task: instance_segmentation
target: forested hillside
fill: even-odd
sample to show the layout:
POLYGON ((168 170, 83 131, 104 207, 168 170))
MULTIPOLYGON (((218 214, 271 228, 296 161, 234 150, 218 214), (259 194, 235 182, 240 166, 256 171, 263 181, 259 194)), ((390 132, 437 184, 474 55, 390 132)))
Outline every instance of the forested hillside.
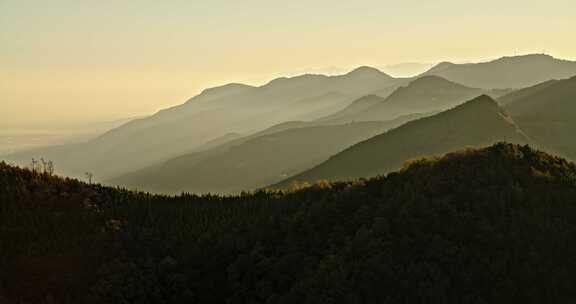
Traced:
POLYGON ((576 299, 572 277, 576 270, 576 248, 571 245, 576 236, 576 165, 522 145, 501 144, 477 150, 467 150, 407 163, 401 171, 371 179, 345 183, 324 183, 292 192, 258 192, 226 197, 185 195, 174 197, 138 193, 81 182, 0 164, 0 303, 453 303, 570 303, 576 299))

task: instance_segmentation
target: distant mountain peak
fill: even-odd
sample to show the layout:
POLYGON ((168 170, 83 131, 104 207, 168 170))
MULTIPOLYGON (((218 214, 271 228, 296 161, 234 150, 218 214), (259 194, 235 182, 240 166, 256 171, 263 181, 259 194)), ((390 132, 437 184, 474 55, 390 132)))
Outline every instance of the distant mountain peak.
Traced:
POLYGON ((427 73, 433 72, 437 72, 456 66, 468 65, 483 64, 488 64, 502 62, 515 62, 519 61, 532 60, 532 61, 536 60, 545 61, 556 60, 560 60, 550 55, 542 53, 535 53, 533 54, 520 55, 510 56, 504 56, 497 59, 487 61, 483 62, 471 63, 466 63, 458 64, 446 61, 438 63, 426 72, 427 73))
POLYGON ((274 79, 262 86, 263 87, 273 87, 278 85, 282 85, 287 83, 291 83, 292 84, 304 81, 325 79, 329 77, 328 76, 320 74, 304 74, 300 75, 291 77, 279 77, 274 79))
POLYGON ((517 56, 507 56, 492 60, 482 62, 457 64, 444 62, 437 65, 422 75, 436 75, 466 86, 475 88, 492 89, 499 89, 522 88, 533 86, 548 80, 555 79, 562 79, 576 75, 576 61, 570 61, 555 58, 547 54, 528 54, 517 56))
POLYGON ((510 117, 498 103, 494 99, 487 95, 483 94, 475 98, 453 108, 452 111, 456 112, 465 113, 470 113, 467 115, 485 115, 488 113, 494 113, 499 116, 506 121, 521 133, 522 133, 510 117))
POLYGON ((445 61, 437 64, 428 70, 426 73, 442 71, 441 70, 447 69, 456 65, 455 63, 445 61))
POLYGON ((248 89, 252 89, 256 87, 254 87, 249 85, 238 83, 231 83, 223 85, 205 89, 200 93, 203 94, 209 94, 213 93, 217 91, 221 92, 224 91, 240 91, 248 89))
POLYGON ((397 89, 391 96, 393 96, 401 92, 413 92, 414 90, 421 91, 431 91, 436 92, 443 91, 449 89, 474 89, 449 80, 445 78, 439 76, 433 75, 426 75, 417 78, 412 81, 405 86, 397 89))
POLYGON ((410 86, 426 84, 426 85, 431 84, 451 84, 460 85, 456 83, 439 76, 433 75, 427 75, 425 76, 419 77, 409 83, 410 86))
POLYGON ((349 76, 375 76, 373 75, 381 76, 386 75, 384 76, 392 77, 373 67, 367 66, 361 66, 344 75, 349 76))
POLYGON ((543 53, 535 53, 533 54, 520 55, 512 56, 504 56, 498 59, 494 60, 495 61, 505 61, 526 60, 557 60, 556 58, 550 55, 543 53))
POLYGON ((463 104, 456 107, 457 108, 478 107, 497 109, 498 111, 502 111, 498 104, 494 99, 489 96, 485 94, 483 94, 473 99, 468 101, 463 104))
MULTIPOLYGON (((205 98, 212 99, 225 96, 239 94, 240 94, 256 88, 254 86, 238 83, 230 83, 223 85, 209 88, 205 89, 199 94, 191 98, 184 103, 184 105, 194 102, 199 99, 205 98)), ((178 109, 178 106, 174 107, 178 109)))

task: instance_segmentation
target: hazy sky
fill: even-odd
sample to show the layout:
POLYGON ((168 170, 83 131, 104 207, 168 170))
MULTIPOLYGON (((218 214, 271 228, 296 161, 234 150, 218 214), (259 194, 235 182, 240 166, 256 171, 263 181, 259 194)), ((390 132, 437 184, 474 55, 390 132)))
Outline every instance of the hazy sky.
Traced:
POLYGON ((479 1, 441 0, 313 1, 231 0, 143 1, 106 0, 94 1, 62 0, 0 0, 0 123, 27 124, 56 121, 76 122, 148 114, 165 107, 181 103, 204 88, 229 82, 261 83, 279 75, 328 67, 350 68, 359 65, 382 65, 405 62, 468 61, 544 51, 560 58, 576 59, 576 0, 527 1, 523 0, 485 0, 479 1))

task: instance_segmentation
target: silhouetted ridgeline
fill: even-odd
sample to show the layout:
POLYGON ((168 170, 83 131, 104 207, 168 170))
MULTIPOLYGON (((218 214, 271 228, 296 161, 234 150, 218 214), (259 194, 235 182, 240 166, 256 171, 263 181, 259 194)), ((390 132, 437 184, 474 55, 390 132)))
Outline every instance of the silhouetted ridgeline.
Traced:
POLYGON ((330 117, 324 118, 326 120, 335 122, 368 121, 391 119, 404 115, 419 113, 437 112, 442 111, 463 103, 468 100, 491 91, 474 88, 470 88, 447 80, 436 76, 424 76, 409 82, 406 86, 402 86, 397 89, 385 99, 378 100, 374 100, 362 98, 353 103, 348 107, 330 117))
POLYGON ((561 79, 574 76, 576 69, 576 62, 559 59, 553 57, 545 54, 530 54, 519 56, 503 57, 498 59, 486 62, 478 63, 456 64, 448 62, 444 62, 437 65, 421 75, 435 75, 468 86, 473 87, 490 89, 501 88, 521 88, 535 85, 553 79, 561 79))
POLYGON ((332 155, 360 141, 370 138, 413 119, 425 116, 416 114, 389 121, 362 122, 339 125, 317 125, 301 122, 302 127, 298 127, 298 123, 287 123, 296 126, 282 131, 282 125, 276 126, 277 132, 268 131, 259 136, 245 137, 230 143, 198 153, 187 154, 146 169, 132 172, 108 181, 111 185, 122 185, 132 189, 138 189, 160 193, 176 194, 183 192, 204 193, 208 192, 224 194, 239 193, 244 190, 254 190, 282 181, 287 177, 301 172, 323 161, 332 155))
MULTIPOLYGON (((290 121, 315 121, 323 124, 365 121, 386 121, 408 114, 436 112, 448 109, 483 93, 496 98, 512 89, 519 89, 555 79, 562 79, 576 75, 576 62, 557 59, 547 55, 534 54, 525 56, 505 57, 484 63, 468 64, 441 63, 415 78, 393 78, 371 67, 360 67, 344 75, 330 76, 307 74, 289 78, 281 77, 259 87, 237 84, 230 84, 206 90, 181 105, 162 110, 151 116, 131 121, 92 140, 82 143, 33 149, 5 156, 7 160, 25 164, 32 158, 52 159, 56 164, 58 172, 70 176, 82 176, 86 171, 93 172, 100 181, 113 178, 200 150, 206 150, 205 144, 225 143, 231 133, 248 135, 257 133, 270 127, 290 121)), ((529 127, 549 139, 557 129, 565 130, 564 126, 548 128, 548 121, 540 122, 528 121, 529 127)), ((555 151, 566 155, 575 151, 559 142, 555 151)), ((539 90, 534 90, 524 94, 531 95, 539 90)))
POLYGON ((321 184, 290 193, 262 192, 227 197, 186 195, 171 197, 138 193, 44 175, 0 163, 0 302, 25 301, 29 303, 570 303, 576 298, 573 282, 576 271, 576 248, 573 244, 576 234, 576 166, 562 159, 522 146, 501 143, 484 149, 455 152, 443 157, 412 162, 395 174, 351 183, 321 184))
POLYGON ((406 160, 421 158, 425 156, 440 155, 470 146, 474 147, 490 145, 502 141, 523 144, 530 143, 530 139, 522 132, 514 122, 494 100, 487 96, 483 95, 468 101, 451 109, 432 116, 415 120, 351 146, 314 167, 296 175, 292 176, 277 184, 278 187, 285 187, 294 181, 305 182, 314 182, 320 180, 328 180, 333 181, 375 176, 379 174, 385 174, 399 169, 406 160))
POLYGON ((287 121, 300 120, 313 120, 333 113, 343 108, 357 98, 393 85, 402 80, 393 78, 373 68, 363 67, 343 75, 334 76, 314 75, 304 75, 288 78, 279 78, 259 87, 254 87, 238 84, 232 84, 206 90, 183 104, 162 110, 151 116, 131 121, 102 135, 95 139, 81 144, 42 148, 11 155, 9 159, 21 163, 26 163, 33 157, 50 159, 58 164, 58 170, 68 176, 80 176, 87 171, 94 172, 101 180, 149 166, 158 162, 191 152, 208 142, 230 133, 250 134, 287 121))

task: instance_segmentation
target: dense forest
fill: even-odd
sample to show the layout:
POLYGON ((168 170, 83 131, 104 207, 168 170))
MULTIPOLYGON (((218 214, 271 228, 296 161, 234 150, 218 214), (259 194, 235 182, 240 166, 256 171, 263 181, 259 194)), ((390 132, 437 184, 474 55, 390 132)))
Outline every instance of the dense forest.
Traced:
POLYGON ((289 191, 261 191, 234 196, 192 195, 166 196, 135 192, 62 178, 0 163, 0 303, 567 303, 575 300, 576 247, 571 244, 576 238, 576 165, 526 146, 500 143, 486 148, 453 152, 442 157, 421 159, 408 163, 399 171, 383 176, 343 183, 320 183, 310 186, 295 186, 289 191))

